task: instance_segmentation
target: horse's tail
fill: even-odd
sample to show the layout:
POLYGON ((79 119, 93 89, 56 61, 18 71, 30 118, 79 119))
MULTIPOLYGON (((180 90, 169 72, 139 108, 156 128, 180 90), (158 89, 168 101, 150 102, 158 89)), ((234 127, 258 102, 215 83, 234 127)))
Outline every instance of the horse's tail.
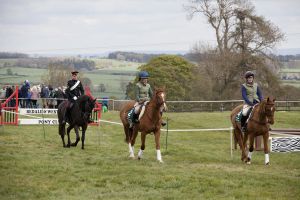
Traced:
POLYGON ((124 130, 125 136, 125 141, 127 144, 130 140, 132 133, 132 132, 129 128, 129 123, 127 117, 128 112, 133 106, 135 102, 133 101, 131 101, 123 105, 120 111, 120 118, 122 122, 124 130))

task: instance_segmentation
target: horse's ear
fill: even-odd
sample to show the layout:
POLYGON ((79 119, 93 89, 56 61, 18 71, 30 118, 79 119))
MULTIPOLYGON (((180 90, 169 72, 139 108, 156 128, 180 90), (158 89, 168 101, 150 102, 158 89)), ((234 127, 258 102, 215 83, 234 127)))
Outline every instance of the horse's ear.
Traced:
POLYGON ((269 96, 267 99, 267 102, 271 101, 270 100, 269 96))

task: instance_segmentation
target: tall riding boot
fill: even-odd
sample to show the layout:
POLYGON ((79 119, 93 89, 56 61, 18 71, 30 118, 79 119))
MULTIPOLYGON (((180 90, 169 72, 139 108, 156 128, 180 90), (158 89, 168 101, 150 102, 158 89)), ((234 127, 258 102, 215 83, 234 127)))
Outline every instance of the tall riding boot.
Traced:
POLYGON ((65 124, 69 119, 70 114, 70 110, 73 105, 73 103, 72 102, 68 102, 66 108, 63 118, 62 123, 65 124))
POLYGON ((67 107, 63 116, 62 124, 65 124, 67 121, 68 109, 67 107))
POLYGON ((242 114, 241 121, 241 129, 244 134, 247 130, 247 126, 246 119, 247 121, 247 116, 243 116, 242 114))
POLYGON ((132 119, 133 123, 139 123, 139 119, 137 118, 139 118, 139 114, 133 113, 133 118, 132 116, 133 121, 132 119))

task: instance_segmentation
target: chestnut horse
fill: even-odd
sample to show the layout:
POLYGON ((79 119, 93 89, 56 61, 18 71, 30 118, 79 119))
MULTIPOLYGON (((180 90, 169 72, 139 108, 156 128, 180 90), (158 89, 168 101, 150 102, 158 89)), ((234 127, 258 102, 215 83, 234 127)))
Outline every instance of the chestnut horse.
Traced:
POLYGON ((135 124, 132 128, 129 128, 128 118, 127 117, 128 113, 133 107, 135 103, 134 101, 130 101, 123 106, 120 112, 120 118, 122 122, 126 138, 125 139, 129 147, 129 153, 130 153, 129 157, 134 158, 134 146, 136 138, 139 132, 141 132, 141 145, 140 149, 138 153, 138 159, 141 159, 145 148, 145 143, 146 135, 153 132, 155 137, 156 148, 157 156, 157 160, 163 163, 160 148, 160 131, 162 119, 161 113, 162 109, 166 109, 165 97, 165 93, 163 89, 155 89, 153 96, 149 102, 146 106, 143 116, 140 118, 139 123, 135 124))
POLYGON ((275 100, 275 98, 269 97, 258 104, 254 106, 253 110, 248 120, 246 133, 245 131, 244 135, 241 130, 241 123, 236 121, 236 116, 242 109, 243 105, 240 105, 233 109, 231 113, 231 120, 234 130, 234 136, 238 143, 242 152, 241 160, 247 162, 247 164, 251 164, 251 158, 254 147, 253 148, 254 141, 254 137, 262 135, 263 137, 264 145, 265 161, 265 165, 269 165, 269 147, 268 143, 269 137, 269 124, 274 124, 275 100), (246 152, 247 142, 248 136, 250 141, 248 156, 246 156, 246 152))

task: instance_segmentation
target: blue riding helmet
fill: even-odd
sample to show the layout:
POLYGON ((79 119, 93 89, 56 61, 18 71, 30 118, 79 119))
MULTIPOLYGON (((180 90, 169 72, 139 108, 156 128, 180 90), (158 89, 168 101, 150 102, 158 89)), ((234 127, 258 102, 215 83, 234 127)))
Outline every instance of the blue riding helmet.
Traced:
POLYGON ((146 71, 142 71, 139 73, 139 77, 140 79, 143 78, 148 78, 149 77, 149 73, 146 71))
POLYGON ((246 79, 250 77, 251 76, 253 76, 254 79, 254 73, 251 71, 247 71, 244 76, 246 79))

